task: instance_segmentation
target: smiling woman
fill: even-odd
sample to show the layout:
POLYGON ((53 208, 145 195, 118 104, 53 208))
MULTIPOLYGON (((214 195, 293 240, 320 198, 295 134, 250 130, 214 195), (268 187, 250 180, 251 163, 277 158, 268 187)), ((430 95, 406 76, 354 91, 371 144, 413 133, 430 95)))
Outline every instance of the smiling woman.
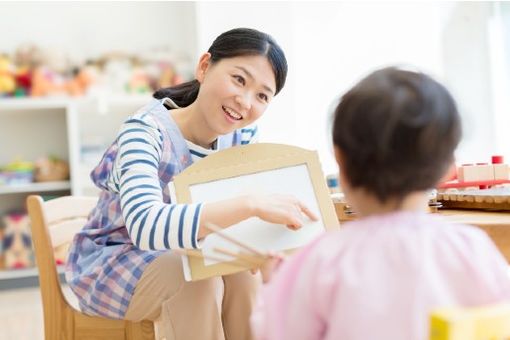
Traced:
POLYGON ((275 77, 270 63, 265 56, 241 56, 225 59, 212 63, 210 53, 206 53, 200 59, 196 73, 196 80, 201 85, 196 100, 187 107, 173 110, 172 115, 177 124, 182 127, 181 131, 187 140, 206 148, 210 148, 219 135, 224 135, 247 126, 259 118, 264 112, 271 99, 276 91, 275 77))
POLYGON ((77 234, 72 245, 66 270, 67 281, 79 300, 83 311, 89 314, 131 320, 161 320, 158 332, 170 339, 224 339, 226 333, 230 339, 251 339, 248 320, 257 284, 251 274, 246 272, 194 282, 184 282, 180 255, 170 250, 178 248, 198 248, 198 241, 210 232, 200 226, 207 222, 226 227, 251 217, 258 217, 268 222, 287 225, 292 229, 300 228, 304 218, 316 219, 315 215, 296 198, 278 195, 260 196, 246 196, 204 204, 177 204, 170 201, 168 185, 172 178, 197 160, 219 150, 253 142, 256 138, 256 127, 248 127, 262 115, 273 98, 284 86, 287 72, 287 63, 283 52, 270 35, 251 29, 239 28, 222 33, 201 57, 196 68, 195 80, 178 86, 157 91, 153 100, 124 122, 117 137, 91 175, 95 184, 102 190, 99 201, 82 231, 77 234), (216 302, 217 287, 222 284, 225 289, 220 312, 216 302))

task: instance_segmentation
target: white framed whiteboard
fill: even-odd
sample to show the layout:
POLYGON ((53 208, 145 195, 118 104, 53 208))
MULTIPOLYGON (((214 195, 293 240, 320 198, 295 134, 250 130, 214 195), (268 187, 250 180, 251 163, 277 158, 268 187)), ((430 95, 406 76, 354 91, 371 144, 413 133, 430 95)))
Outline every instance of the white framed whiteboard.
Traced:
MULTIPOLYGON (((283 225, 269 223, 254 217, 224 229, 224 233, 229 235, 263 251, 281 251, 299 248, 315 238, 328 229, 338 228, 338 220, 320 166, 316 152, 282 144, 259 144, 235 147, 213 154, 197 162, 175 177, 173 183, 173 195, 176 203, 210 202, 232 198, 251 193, 268 194, 291 194, 301 201, 319 217, 318 221, 306 220, 300 230, 291 230, 283 225)), ((222 248, 236 252, 240 249, 213 233, 199 241, 204 256, 212 255, 225 261, 183 257, 184 271, 186 280, 197 280, 213 276, 224 275, 244 270, 238 266, 229 265, 233 258, 215 252, 214 248, 222 248)))

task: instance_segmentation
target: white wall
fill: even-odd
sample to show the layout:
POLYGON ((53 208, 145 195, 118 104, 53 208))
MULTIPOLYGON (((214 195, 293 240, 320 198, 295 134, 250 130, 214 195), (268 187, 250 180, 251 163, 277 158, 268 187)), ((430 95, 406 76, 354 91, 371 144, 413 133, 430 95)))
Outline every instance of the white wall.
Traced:
MULTIPOLYGON (((275 36, 286 52, 289 60, 289 78, 285 89, 261 121, 262 141, 275 141, 295 144, 312 149, 318 149, 326 173, 336 170, 330 147, 329 115, 337 98, 355 82, 374 69, 391 64, 410 65, 429 73, 448 86, 459 103, 465 134, 457 153, 458 163, 490 161, 490 155, 497 153, 508 155, 504 139, 493 137, 497 131, 502 129, 493 107, 493 85, 488 25, 492 15, 494 5, 490 3, 462 2, 315 2, 203 2, 197 4, 198 44, 200 50, 205 50, 216 36, 227 29, 237 26, 249 26, 263 30, 275 36)), ((499 136, 508 136, 500 131, 499 136)))
POLYGON ((495 143, 494 133, 495 129, 495 122, 492 98, 490 56, 489 46, 488 25, 492 12, 492 3, 456 3, 444 27, 443 36, 444 77, 447 85, 457 100, 463 120, 463 139, 457 152, 457 157, 462 163, 485 162, 490 162, 490 156, 499 151, 495 143))
POLYGON ((70 54, 79 60, 92 56, 96 57, 110 50, 135 51, 157 47, 173 47, 188 53, 190 57, 196 54, 195 28, 196 24, 194 2, 110 2, 40 2, 0 2, 0 52, 13 52, 23 42, 35 42, 42 47, 51 47, 70 54))
POLYGON ((509 131, 510 121, 510 98, 509 94, 510 90, 510 3, 499 3, 494 6, 495 14, 490 20, 489 25, 490 66, 492 82, 491 85, 494 113, 495 130, 494 133, 494 145, 497 153, 505 154, 507 163, 510 161, 510 135, 509 131))
POLYGON ((441 10, 446 10, 436 4, 404 3, 395 4, 379 3, 319 3, 304 2, 294 4, 294 18, 293 23, 296 65, 291 71, 296 73, 297 87, 294 100, 300 103, 297 109, 298 119, 296 136, 306 136, 295 141, 305 148, 318 148, 326 172, 334 172, 336 168, 331 149, 329 124, 331 112, 338 98, 356 81, 374 69, 393 64, 410 64, 439 76, 442 70, 440 35, 441 10))

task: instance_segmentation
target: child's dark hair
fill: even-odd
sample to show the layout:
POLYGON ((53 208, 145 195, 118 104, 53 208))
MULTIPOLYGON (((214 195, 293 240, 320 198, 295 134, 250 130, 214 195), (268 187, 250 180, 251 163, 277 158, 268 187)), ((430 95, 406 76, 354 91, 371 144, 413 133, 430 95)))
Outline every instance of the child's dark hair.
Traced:
MULTIPOLYGON (((213 63, 226 58, 231 58, 240 56, 257 55, 261 55, 266 56, 273 69, 276 85, 276 95, 282 89, 285 83, 287 74, 287 62, 283 51, 273 38, 269 35, 254 29, 244 28, 236 28, 223 33, 216 38, 210 47, 208 51, 211 55, 211 62, 213 63)), ((172 99, 178 106, 185 107, 194 102, 197 97, 200 85, 196 79, 173 87, 164 88, 156 91, 153 96, 158 99, 167 97, 172 99)))
POLYGON ((415 191, 420 191, 433 188, 447 170, 453 160, 455 149, 461 137, 461 122, 454 100, 446 88, 425 74, 391 68, 384 68, 373 73, 362 80, 343 96, 334 113, 333 134, 333 144, 341 151, 343 163, 341 169, 352 187, 360 187, 375 195, 383 204, 389 198, 398 198, 415 191))

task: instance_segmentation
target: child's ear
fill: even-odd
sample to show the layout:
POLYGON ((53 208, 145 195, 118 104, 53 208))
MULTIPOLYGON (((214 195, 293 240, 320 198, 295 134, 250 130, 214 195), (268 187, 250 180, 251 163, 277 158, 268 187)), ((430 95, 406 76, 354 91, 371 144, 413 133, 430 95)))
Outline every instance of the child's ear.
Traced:
POLYGON ((211 58, 211 54, 207 52, 203 54, 200 58, 195 72, 195 76, 199 83, 202 83, 204 79, 206 71, 210 65, 211 58))

